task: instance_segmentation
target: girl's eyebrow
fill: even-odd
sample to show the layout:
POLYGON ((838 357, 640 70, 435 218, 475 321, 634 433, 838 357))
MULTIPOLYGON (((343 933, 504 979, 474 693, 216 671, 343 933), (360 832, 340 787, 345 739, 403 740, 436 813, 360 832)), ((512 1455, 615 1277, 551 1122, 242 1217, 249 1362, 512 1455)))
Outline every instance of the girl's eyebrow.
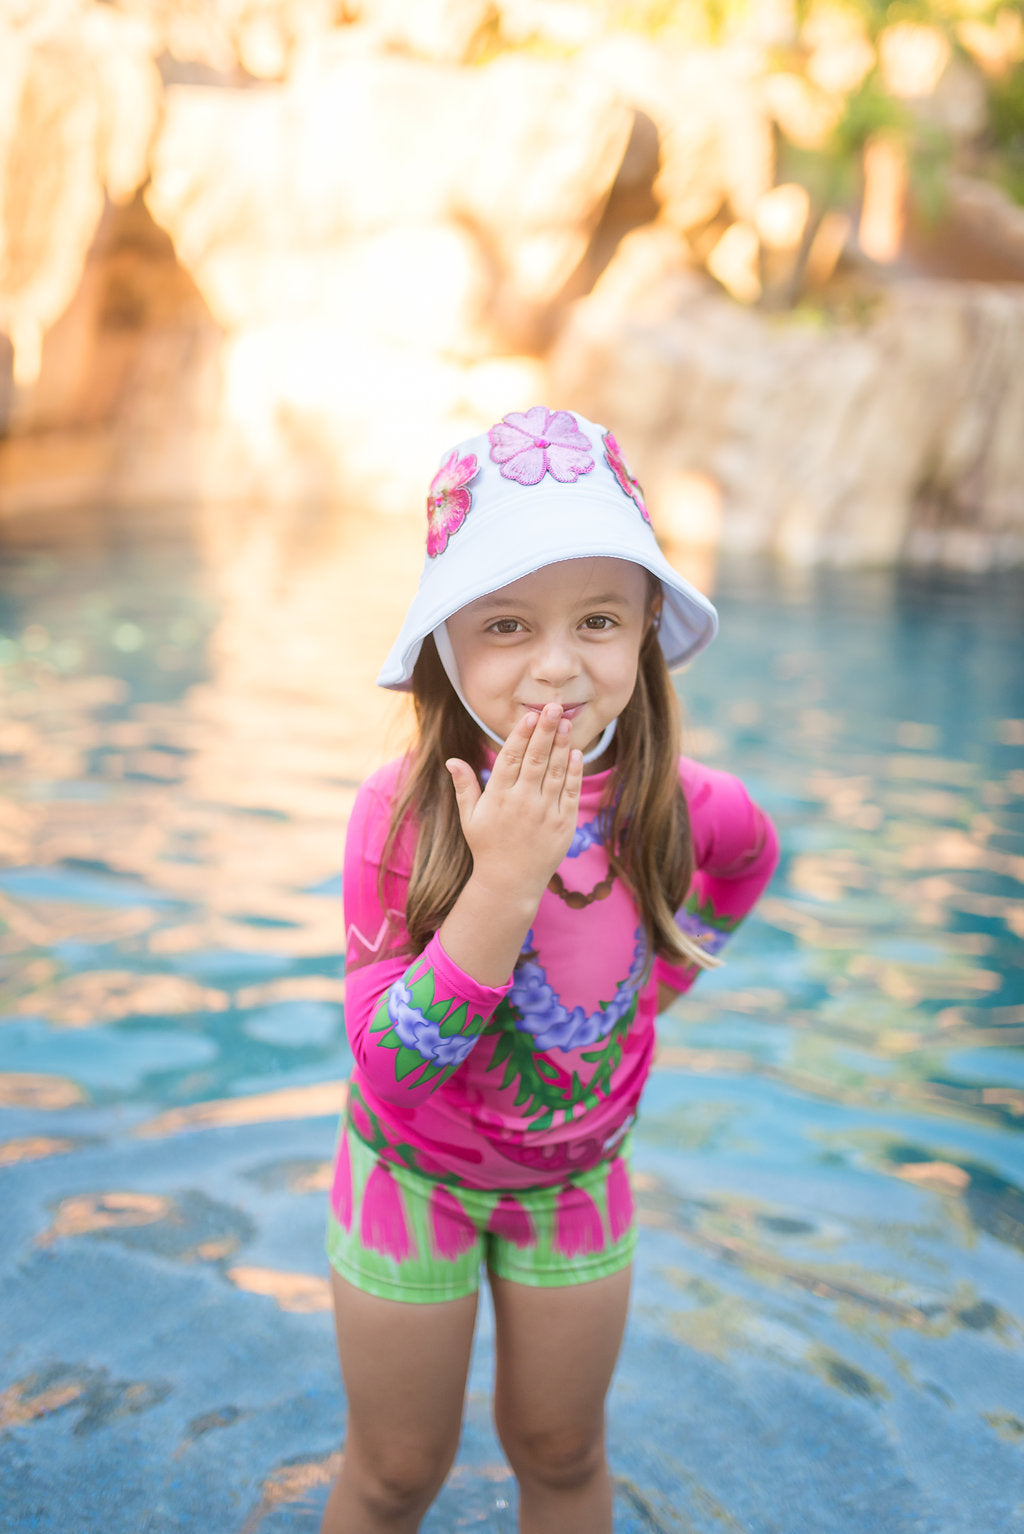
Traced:
MULTIPOLYGON (((468 606, 482 614, 497 612, 529 611, 531 605, 528 600, 519 599, 511 601, 501 599, 500 593, 487 594, 468 606)), ((612 592, 592 596, 586 595, 577 605, 580 610, 585 610, 616 605, 624 606, 629 604, 629 596, 622 592, 612 592)))
POLYGON ((580 604, 584 607, 601 607, 615 605, 629 605, 630 598, 624 593, 618 591, 606 594, 600 594, 594 597, 587 597, 585 601, 580 604))

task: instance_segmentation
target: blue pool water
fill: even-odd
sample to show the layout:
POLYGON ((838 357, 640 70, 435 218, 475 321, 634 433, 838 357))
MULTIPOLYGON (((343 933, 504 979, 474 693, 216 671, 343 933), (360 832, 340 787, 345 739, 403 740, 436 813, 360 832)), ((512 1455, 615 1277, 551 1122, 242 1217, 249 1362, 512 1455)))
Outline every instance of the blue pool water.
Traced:
MULTIPOLYGON (((359 778, 403 740, 404 718, 371 684, 418 564, 417 529, 403 522, 359 529, 310 517, 226 512, 189 521, 88 516, 0 527, 0 1205, 0 1527, 82 1534, 315 1530, 344 1424, 320 1246, 326 1174, 345 1069, 339 866, 346 818, 359 778)), ((1024 1528, 1024 592, 1019 576, 797 574, 726 565, 714 577, 721 638, 680 682, 688 750, 740 773, 780 826, 784 859, 770 892, 717 970, 665 1017, 635 1154, 642 1228, 633 1314, 609 1410, 619 1530, 737 1534, 999 1534, 1024 1528)), ((514 1492, 489 1425, 490 1320, 481 1321, 460 1462, 424 1530, 514 1529, 514 1492)))

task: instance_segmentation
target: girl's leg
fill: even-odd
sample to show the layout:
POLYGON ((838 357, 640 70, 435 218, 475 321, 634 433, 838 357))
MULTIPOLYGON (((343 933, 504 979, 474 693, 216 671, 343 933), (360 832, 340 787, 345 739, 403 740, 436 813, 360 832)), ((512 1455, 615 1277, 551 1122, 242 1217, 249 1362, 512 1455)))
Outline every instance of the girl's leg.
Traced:
POLYGON ((334 1272, 332 1276, 339 1354, 348 1407, 348 1421, 341 1468, 326 1508, 320 1534, 414 1534, 450 1468, 458 1444, 477 1305, 476 1294, 440 1303, 414 1304, 380 1298, 361 1292, 334 1272))
POLYGON ((604 1403, 625 1328, 631 1273, 628 1269, 583 1284, 554 1288, 531 1287, 491 1275, 496 1321, 495 1420, 499 1437, 520 1484, 520 1534, 612 1534, 612 1487, 605 1456, 604 1403))

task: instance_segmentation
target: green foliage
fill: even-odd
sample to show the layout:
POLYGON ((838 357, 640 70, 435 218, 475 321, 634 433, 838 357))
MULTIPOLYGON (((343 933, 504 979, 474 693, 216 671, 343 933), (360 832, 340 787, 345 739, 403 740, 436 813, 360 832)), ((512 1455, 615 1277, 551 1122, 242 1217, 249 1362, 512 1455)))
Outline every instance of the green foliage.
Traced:
POLYGON ((1019 64, 1008 75, 990 84, 988 94, 990 130, 996 153, 994 171, 996 177, 1015 200, 1024 204, 1024 64, 1019 64))
POLYGON ((908 138, 912 132, 912 119, 904 104, 893 97, 885 90, 876 71, 871 71, 857 88, 847 97, 843 111, 833 131, 830 152, 836 158, 859 157, 866 143, 878 133, 885 132, 908 138))
POLYGON ((948 171, 952 150, 946 133, 886 91, 878 69, 874 69, 846 99, 842 113, 826 143, 819 149, 808 149, 782 142, 779 149, 779 180, 796 180, 808 190, 815 222, 827 209, 850 209, 860 197, 864 149, 875 136, 885 135, 899 142, 906 154, 908 174, 916 205, 926 219, 938 219, 946 207, 948 171))

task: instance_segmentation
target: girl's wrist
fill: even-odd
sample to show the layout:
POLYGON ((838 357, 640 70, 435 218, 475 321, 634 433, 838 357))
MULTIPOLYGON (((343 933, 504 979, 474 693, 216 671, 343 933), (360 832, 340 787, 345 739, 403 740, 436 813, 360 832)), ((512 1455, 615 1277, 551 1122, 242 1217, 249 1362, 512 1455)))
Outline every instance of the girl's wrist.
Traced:
POLYGON ((498 928, 522 929, 523 937, 535 920, 546 883, 539 884, 514 881, 498 876, 493 878, 486 874, 478 874, 473 871, 462 893, 479 913, 479 918, 498 928))
POLYGON ((456 964, 480 983, 493 986, 506 984, 511 975, 527 934, 534 922, 543 889, 533 895, 521 886, 499 881, 492 885, 474 873, 470 877, 441 926, 438 935, 445 951, 456 964))

